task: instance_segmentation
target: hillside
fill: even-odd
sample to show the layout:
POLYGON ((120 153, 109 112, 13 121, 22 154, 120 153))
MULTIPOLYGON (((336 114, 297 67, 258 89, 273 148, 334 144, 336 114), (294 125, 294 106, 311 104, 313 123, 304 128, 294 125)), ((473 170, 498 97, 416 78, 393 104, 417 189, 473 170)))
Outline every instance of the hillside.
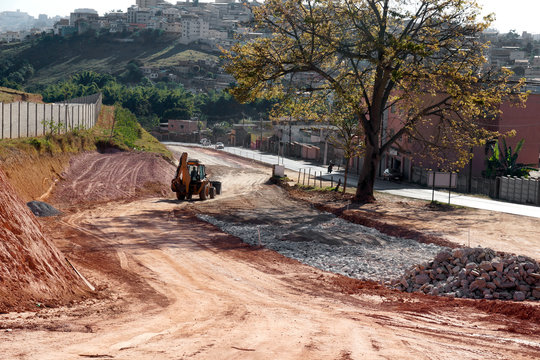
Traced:
POLYGON ((199 50, 196 46, 178 44, 177 38, 167 35, 161 35, 153 33, 126 36, 110 34, 100 36, 86 35, 79 35, 71 38, 47 37, 37 40, 2 47, 0 53, 0 62, 9 61, 13 63, 23 63, 27 62, 33 67, 35 72, 27 81, 27 85, 40 84, 51 84, 77 73, 90 70, 100 73, 118 75, 123 72, 130 61, 136 60, 145 66, 172 66, 183 60, 211 59, 216 60, 219 54, 208 54, 199 50))
POLYGON ((27 93, 22 91, 17 90, 3 87, 0 87, 0 102, 4 103, 8 103, 22 101, 26 101, 33 102, 42 103, 42 96, 38 94, 27 93))

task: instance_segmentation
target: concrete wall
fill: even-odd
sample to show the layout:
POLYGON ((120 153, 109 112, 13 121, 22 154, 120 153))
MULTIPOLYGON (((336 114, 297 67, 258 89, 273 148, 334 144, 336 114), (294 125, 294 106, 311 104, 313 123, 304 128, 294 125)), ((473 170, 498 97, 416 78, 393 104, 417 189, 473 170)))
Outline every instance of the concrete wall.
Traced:
POLYGON ((44 104, 28 102, 0 103, 0 139, 5 139, 29 137, 41 136, 49 133, 63 133, 74 129, 81 128, 88 129, 95 125, 101 109, 101 94, 95 94, 98 96, 94 96, 70 100, 70 102, 51 104, 44 104), (94 101, 90 103, 72 103, 75 101, 94 101))
POLYGON ((506 200, 515 203, 529 204, 540 205, 540 182, 539 180, 510 177, 500 177, 500 184, 499 199, 506 200))

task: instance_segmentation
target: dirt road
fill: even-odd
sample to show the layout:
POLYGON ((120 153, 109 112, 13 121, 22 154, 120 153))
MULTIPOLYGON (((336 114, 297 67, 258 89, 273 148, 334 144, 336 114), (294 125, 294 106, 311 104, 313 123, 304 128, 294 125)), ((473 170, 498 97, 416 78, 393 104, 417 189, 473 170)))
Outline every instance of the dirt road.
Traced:
MULTIPOLYGON (((98 289, 96 297, 71 307, 47 309, 34 313, 0 315, 0 350, 4 358, 25 359, 82 359, 86 358, 143 359, 394 359, 534 359, 540 352, 538 307, 520 304, 516 307, 498 302, 480 302, 411 295, 388 290, 374 283, 357 281, 317 270, 265 249, 248 247, 236 239, 197 219, 193 212, 217 212, 248 211, 269 201, 280 202, 281 198, 267 199, 264 185, 269 175, 269 169, 229 156, 217 157, 213 151, 202 150, 195 155, 209 166, 209 173, 223 182, 223 194, 211 201, 178 203, 173 197, 114 202, 93 206, 87 196, 74 192, 67 204, 71 210, 59 220, 47 220, 45 225, 60 247, 98 289)), ((121 162, 110 161, 107 172, 120 172, 121 162)), ((99 171, 77 181, 91 182, 93 176, 100 176, 99 171)), ((61 208, 62 200, 54 194, 57 204, 61 208)))

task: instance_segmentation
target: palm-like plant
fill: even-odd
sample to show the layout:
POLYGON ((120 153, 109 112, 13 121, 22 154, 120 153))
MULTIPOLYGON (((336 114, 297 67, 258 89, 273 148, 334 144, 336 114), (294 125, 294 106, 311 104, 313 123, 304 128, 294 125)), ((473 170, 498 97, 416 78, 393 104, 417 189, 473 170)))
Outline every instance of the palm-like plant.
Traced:
POLYGON ((491 146, 491 151, 492 155, 487 159, 487 165, 485 173, 486 177, 491 178, 499 176, 506 176, 527 177, 530 171, 536 170, 532 166, 534 164, 528 164, 518 163, 517 160, 524 143, 524 139, 520 140, 517 144, 513 152, 512 147, 508 147, 504 138, 502 140, 502 147, 497 139, 491 146))

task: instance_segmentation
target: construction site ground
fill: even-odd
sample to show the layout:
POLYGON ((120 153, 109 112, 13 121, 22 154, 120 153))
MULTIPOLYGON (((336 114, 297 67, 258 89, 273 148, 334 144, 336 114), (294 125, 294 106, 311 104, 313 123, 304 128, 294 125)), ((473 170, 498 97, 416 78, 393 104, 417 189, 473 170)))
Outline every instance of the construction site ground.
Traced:
POLYGON ((168 187, 176 168, 160 158, 141 153, 89 153, 78 155, 53 188, 41 198, 62 211, 62 216, 41 219, 44 228, 60 249, 96 289, 84 300, 64 307, 54 303, 39 304, 34 311, 0 313, 0 352, 5 359, 426 359, 537 359, 540 354, 540 307, 534 302, 486 301, 436 297, 398 292, 374 282, 357 280, 315 269, 262 247, 253 247, 199 219, 197 213, 236 221, 273 223, 277 226, 294 218, 314 219, 314 208, 324 209, 354 221, 375 227, 384 232, 451 246, 470 245, 527 255, 540 260, 540 237, 538 219, 466 209, 428 208, 425 202, 380 194, 378 203, 350 209, 338 195, 292 191, 268 183, 272 169, 254 162, 210 149, 196 149, 171 146, 177 159, 183 150, 205 163, 212 179, 222 181, 224 192, 213 200, 178 202, 168 187))

